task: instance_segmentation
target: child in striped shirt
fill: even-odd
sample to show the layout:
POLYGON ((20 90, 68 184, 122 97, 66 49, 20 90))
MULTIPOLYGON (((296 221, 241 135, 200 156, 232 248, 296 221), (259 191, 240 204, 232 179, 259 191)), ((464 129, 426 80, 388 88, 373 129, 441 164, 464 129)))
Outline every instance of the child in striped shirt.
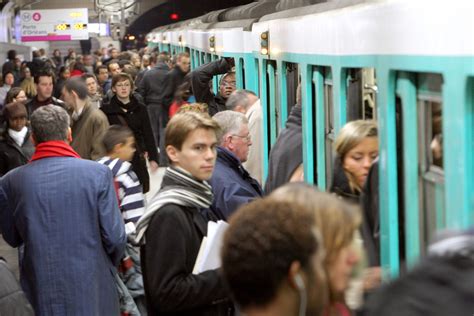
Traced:
POLYGON ((132 170, 130 161, 133 157, 135 152, 135 140, 132 132, 127 126, 112 125, 104 135, 103 142, 107 155, 97 161, 109 167, 113 174, 120 208, 126 227, 127 234, 131 233, 135 227, 134 225, 144 213, 144 197, 142 191, 142 187, 134 171, 132 170))
MULTIPOLYGON (((135 224, 145 212, 144 201, 144 196, 142 192, 142 187, 135 173, 131 168, 131 161, 136 151, 135 144, 135 140, 133 132, 127 126, 111 125, 103 137, 103 144, 106 151, 106 156, 98 160, 98 162, 108 166, 112 171, 120 209, 124 222, 127 235, 135 231, 135 224)), ((120 300, 120 305, 121 315, 139 315, 141 311, 145 310, 143 281, 141 271, 139 248, 127 243, 125 254, 118 268, 118 272, 115 276, 116 284, 120 300)))

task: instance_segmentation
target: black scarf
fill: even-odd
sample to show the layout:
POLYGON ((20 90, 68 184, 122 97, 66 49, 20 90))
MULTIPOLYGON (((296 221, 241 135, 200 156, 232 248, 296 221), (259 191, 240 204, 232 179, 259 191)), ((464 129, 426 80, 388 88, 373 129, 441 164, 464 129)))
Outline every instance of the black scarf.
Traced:
POLYGON ((144 236, 148 227, 149 223, 155 212, 167 204, 175 204, 187 207, 205 208, 209 208, 213 200, 213 195, 211 187, 206 181, 199 181, 182 169, 174 167, 167 167, 163 181, 170 180, 173 184, 164 187, 155 195, 147 206, 144 214, 137 223, 136 231, 130 238, 134 244, 139 245, 145 244, 144 236))

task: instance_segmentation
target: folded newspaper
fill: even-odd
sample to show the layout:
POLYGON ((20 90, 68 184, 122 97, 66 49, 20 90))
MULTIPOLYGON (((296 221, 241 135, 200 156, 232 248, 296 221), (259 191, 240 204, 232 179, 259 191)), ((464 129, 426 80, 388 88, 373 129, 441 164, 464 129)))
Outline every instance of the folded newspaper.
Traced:
POLYGON ((221 221, 216 222, 210 221, 208 223, 207 237, 206 235, 203 239, 200 248, 193 270, 193 274, 198 274, 202 272, 219 268, 221 265, 221 257, 220 259, 221 250, 224 234, 228 226, 227 222, 221 221))

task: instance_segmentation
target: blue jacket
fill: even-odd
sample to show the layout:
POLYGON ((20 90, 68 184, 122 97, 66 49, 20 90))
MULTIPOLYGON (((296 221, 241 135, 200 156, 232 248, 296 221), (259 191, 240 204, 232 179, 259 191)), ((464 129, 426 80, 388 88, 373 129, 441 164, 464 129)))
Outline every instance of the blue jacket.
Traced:
POLYGON ((107 167, 95 162, 69 157, 51 157, 34 161, 11 171, 0 180, 0 223, 5 241, 15 248, 23 243, 25 247, 23 262, 20 268, 21 284, 35 310, 36 315, 119 315, 118 299, 113 272, 123 254, 126 241, 123 221, 117 203, 111 172, 107 167))
POLYGON ((257 181, 251 177, 249 173, 245 170, 240 161, 233 153, 222 147, 217 147, 217 159, 214 171, 210 182, 214 196, 214 200, 211 208, 217 216, 222 219, 227 220, 233 212, 237 210, 240 206, 249 202, 256 198, 262 197, 263 193, 261 187, 257 181))

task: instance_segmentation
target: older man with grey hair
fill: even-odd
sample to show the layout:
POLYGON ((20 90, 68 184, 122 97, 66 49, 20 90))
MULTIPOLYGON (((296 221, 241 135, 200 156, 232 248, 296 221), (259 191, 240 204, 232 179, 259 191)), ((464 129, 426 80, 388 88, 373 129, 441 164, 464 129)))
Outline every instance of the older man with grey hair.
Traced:
POLYGON ((220 136, 218 140, 217 157, 215 168, 210 183, 212 187, 214 195, 214 199, 211 209, 216 215, 222 219, 227 220, 238 207, 262 196, 263 192, 258 181, 251 177, 250 175, 242 165, 248 158, 249 149, 252 144, 247 118, 241 113, 233 111, 222 111, 213 116, 221 128, 220 136))
POLYGON ((263 185, 263 151, 262 153, 263 145, 263 116, 260 101, 254 92, 247 90, 236 90, 231 94, 226 103, 226 106, 228 110, 236 111, 244 114, 248 120, 249 130, 252 140, 252 146, 249 151, 248 160, 242 164, 248 172, 261 184, 263 185))
POLYGON ((118 297, 112 272, 123 255, 126 240, 125 229, 118 206, 110 168, 95 162, 81 159, 69 144, 71 137, 68 113, 60 107, 46 104, 38 109, 31 115, 32 137, 36 145, 36 150, 30 163, 12 170, 0 180, 0 225, 4 240, 14 248, 24 244, 24 255, 21 267, 21 283, 37 315, 118 315, 120 311, 118 297))

